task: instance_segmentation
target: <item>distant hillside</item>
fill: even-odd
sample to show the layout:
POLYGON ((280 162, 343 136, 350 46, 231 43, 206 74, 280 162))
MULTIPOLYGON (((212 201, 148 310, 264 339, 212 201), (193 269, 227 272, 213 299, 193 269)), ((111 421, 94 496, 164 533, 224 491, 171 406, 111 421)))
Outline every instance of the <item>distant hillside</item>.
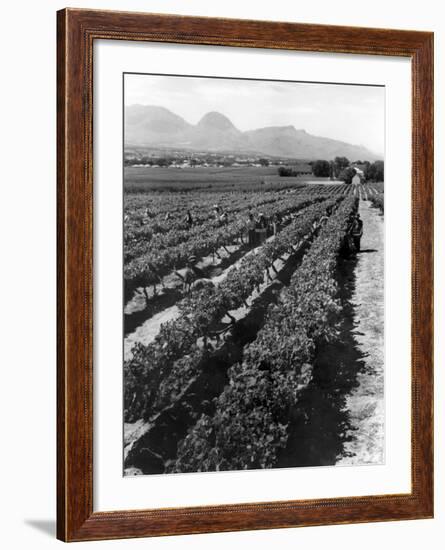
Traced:
POLYGON ((190 124, 181 117, 162 107, 154 106, 132 105, 125 109, 125 143, 132 146, 175 147, 202 151, 229 152, 254 152, 266 155, 314 160, 319 159, 331 159, 337 156, 345 156, 351 160, 377 160, 381 157, 363 147, 323 137, 314 136, 301 129, 297 130, 294 126, 285 126, 269 127, 243 132, 236 128, 226 116, 217 112, 208 113, 195 125, 190 124))

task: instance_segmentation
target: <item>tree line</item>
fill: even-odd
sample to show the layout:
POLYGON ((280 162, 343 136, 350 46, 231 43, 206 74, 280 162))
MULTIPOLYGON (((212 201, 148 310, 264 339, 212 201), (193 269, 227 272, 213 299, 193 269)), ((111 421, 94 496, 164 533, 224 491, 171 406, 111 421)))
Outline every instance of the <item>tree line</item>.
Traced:
MULTIPOLYGON (((309 163, 312 167, 312 172, 315 177, 328 177, 332 179, 338 179, 350 184, 358 169, 360 176, 363 181, 376 182, 384 182, 384 161, 376 161, 372 163, 368 161, 356 161, 352 163, 345 157, 337 156, 333 161, 323 160, 317 160, 309 163)), ((299 176, 300 172, 292 167, 285 166, 281 166, 278 171, 279 175, 283 177, 299 176)))

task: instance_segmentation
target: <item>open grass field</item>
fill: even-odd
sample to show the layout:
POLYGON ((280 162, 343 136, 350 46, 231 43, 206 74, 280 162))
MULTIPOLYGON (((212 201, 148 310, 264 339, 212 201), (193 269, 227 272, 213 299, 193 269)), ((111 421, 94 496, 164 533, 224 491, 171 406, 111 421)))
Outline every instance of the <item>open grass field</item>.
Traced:
MULTIPOLYGON (((193 168, 178 168, 144 167, 125 167, 124 171, 125 193, 137 193, 155 191, 189 191, 193 189, 198 190, 238 190, 247 191, 257 188, 262 190, 294 187, 305 183, 309 176, 289 178, 278 176, 276 167, 239 167, 217 168, 213 167, 193 168)), ((310 176, 311 180, 317 179, 310 176)))

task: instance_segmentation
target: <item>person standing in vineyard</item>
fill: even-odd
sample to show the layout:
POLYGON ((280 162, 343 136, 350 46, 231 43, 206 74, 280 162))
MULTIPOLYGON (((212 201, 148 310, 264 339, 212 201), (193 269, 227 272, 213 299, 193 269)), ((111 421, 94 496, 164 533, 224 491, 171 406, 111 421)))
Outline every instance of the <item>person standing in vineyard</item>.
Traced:
POLYGON ((340 254, 345 258, 350 258, 352 254, 353 254, 357 251, 354 240, 353 235, 353 231, 355 220, 355 215, 352 211, 347 219, 346 226, 346 230, 340 250, 340 254))
POLYGON ((248 234, 248 243, 249 247, 253 247, 255 244, 255 220, 253 214, 250 212, 248 216, 247 228, 248 234))
POLYGON ((363 222, 361 219, 359 214, 357 213, 354 219, 351 230, 351 233, 356 251, 360 251, 361 242, 361 238, 363 234, 363 222))
POLYGON ((205 278, 205 274, 197 265, 197 257, 194 255, 192 255, 187 258, 186 264, 186 268, 183 275, 179 271, 175 271, 176 275, 183 281, 183 291, 188 292, 191 290, 193 283, 200 279, 205 278))
POLYGON ((188 210, 186 216, 185 221, 187 225, 188 228, 190 228, 192 227, 194 222, 191 214, 190 210, 188 210))
POLYGON ((281 217, 279 213, 276 213, 273 217, 272 222, 273 236, 277 235, 277 234, 280 229, 281 221, 281 217))
POLYGON ((330 209, 328 207, 325 212, 321 218, 320 218, 319 222, 319 226, 321 226, 325 225, 329 218, 330 213, 330 209))
POLYGON ((267 221, 263 213, 259 213, 258 219, 256 223, 256 240, 257 244, 261 244, 265 241, 266 237, 267 225, 267 221))
POLYGON ((223 225, 227 225, 228 221, 228 216, 227 212, 222 212, 219 218, 219 222, 221 226, 223 225))

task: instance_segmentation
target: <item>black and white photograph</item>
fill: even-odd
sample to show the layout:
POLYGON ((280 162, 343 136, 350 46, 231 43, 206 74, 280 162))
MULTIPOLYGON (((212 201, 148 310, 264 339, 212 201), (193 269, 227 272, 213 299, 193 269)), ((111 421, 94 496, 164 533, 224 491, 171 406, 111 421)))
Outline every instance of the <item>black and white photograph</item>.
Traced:
POLYGON ((123 401, 124 475, 175 474, 281 468, 377 465, 385 463, 384 350, 384 206, 385 86, 342 83, 263 80, 158 74, 124 73, 123 78, 123 401))
POLYGON ((59 550, 61 543, 95 543, 99 550, 137 549, 162 550, 214 550, 301 550, 375 550, 404 545, 403 550, 436 549, 438 540, 445 540, 445 497, 443 472, 445 416, 440 410, 445 400, 445 283, 444 239, 445 163, 439 159, 445 145, 442 99, 445 95, 445 20, 441 3, 432 0, 407 8, 382 0, 361 6, 348 0, 314 0, 308 3, 184 0, 76 0, 74 6, 45 0, 3 4, 2 165, 5 171, 2 199, 3 376, 2 537, 4 550, 59 550))

